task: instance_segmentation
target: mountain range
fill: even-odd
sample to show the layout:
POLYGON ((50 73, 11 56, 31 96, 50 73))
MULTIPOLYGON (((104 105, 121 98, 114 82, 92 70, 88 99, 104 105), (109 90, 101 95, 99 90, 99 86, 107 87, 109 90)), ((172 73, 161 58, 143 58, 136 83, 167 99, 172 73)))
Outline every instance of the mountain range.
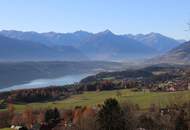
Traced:
POLYGON ((54 47, 54 48, 46 46, 42 44, 31 41, 27 41, 14 39, 3 36, 0 36, 0 61, 37 61, 61 60, 65 60, 69 61, 76 60, 86 60, 87 57, 81 53, 81 52, 74 48, 69 46, 62 46, 58 48, 54 47))
POLYGON ((91 33, 83 31, 79 31, 72 33, 62 33, 50 32, 44 33, 30 32, 26 32, 11 30, 2 30, 0 33, 0 60, 64 60, 62 61, 70 60, 68 61, 75 60, 122 60, 137 59, 148 58, 156 56, 164 53, 178 46, 181 42, 177 40, 167 37, 158 33, 143 34, 133 35, 130 34, 126 35, 119 35, 112 33, 109 29, 102 32, 96 33, 91 33))
POLYGON ((176 40, 165 36, 158 33, 150 33, 148 34, 147 34, 143 35, 145 34, 131 35, 127 35, 127 36, 136 40, 156 50, 160 53, 164 53, 172 49, 173 48, 177 47, 179 44, 185 42, 184 40, 176 40))

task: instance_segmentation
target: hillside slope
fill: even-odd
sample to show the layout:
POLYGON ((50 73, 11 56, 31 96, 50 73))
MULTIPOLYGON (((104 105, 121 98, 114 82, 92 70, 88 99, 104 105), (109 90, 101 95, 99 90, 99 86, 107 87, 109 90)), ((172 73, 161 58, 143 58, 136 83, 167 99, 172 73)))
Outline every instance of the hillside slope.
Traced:
POLYGON ((173 49, 167 53, 161 56, 150 60, 151 62, 156 63, 165 63, 180 64, 190 64, 190 41, 188 42, 186 42, 177 47, 173 49))

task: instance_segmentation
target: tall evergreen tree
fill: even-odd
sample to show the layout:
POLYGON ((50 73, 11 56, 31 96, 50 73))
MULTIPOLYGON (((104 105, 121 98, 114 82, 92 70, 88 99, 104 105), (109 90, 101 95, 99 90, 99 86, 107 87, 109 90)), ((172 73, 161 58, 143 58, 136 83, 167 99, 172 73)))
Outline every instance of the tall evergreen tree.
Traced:
POLYGON ((50 109, 46 111, 45 116, 45 120, 48 124, 50 121, 56 121, 60 119, 60 114, 57 108, 53 108, 55 109, 50 109))
POLYGON ((56 120, 60 119, 60 114, 57 108, 54 108, 54 117, 52 117, 56 120))
POLYGON ((111 99, 107 99, 104 103, 104 104, 98 114, 98 120, 97 120, 99 124, 99 129, 102 130, 126 130, 126 126, 125 122, 124 113, 121 108, 117 100, 115 99, 109 98, 111 99))

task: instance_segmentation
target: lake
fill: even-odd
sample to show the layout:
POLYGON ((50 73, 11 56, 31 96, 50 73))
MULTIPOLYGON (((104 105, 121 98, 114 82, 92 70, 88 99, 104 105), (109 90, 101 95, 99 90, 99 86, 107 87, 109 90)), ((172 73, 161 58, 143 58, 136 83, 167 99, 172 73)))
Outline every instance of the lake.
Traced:
POLYGON ((77 75, 72 75, 64 76, 59 78, 51 79, 40 79, 34 80, 30 82, 23 84, 11 86, 6 88, 0 89, 0 92, 5 91, 17 90, 22 89, 37 88, 39 88, 51 86, 61 86, 71 84, 78 82, 84 78, 92 74, 75 74, 77 75))

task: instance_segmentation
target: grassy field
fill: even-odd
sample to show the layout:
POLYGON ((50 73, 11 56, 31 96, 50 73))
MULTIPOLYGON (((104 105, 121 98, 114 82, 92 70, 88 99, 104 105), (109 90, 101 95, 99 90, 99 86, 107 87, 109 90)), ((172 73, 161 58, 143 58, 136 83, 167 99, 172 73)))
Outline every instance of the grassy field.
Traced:
MULTIPOLYGON (((25 109, 26 107, 30 107, 34 109, 52 108, 54 107, 66 109, 73 108, 76 106, 91 106, 103 103, 105 99, 110 98, 114 98, 118 99, 118 101, 122 103, 124 102, 128 102, 136 104, 140 104, 139 105, 141 109, 145 109, 149 107, 152 103, 159 105, 163 107, 171 103, 175 103, 177 104, 182 103, 188 101, 190 101, 190 91, 183 91, 168 93, 170 92, 134 92, 128 89, 124 89, 126 90, 120 90, 121 94, 120 98, 116 96, 117 91, 112 91, 92 92, 86 92, 82 94, 78 95, 74 95, 67 99, 60 101, 43 103, 39 103, 21 104, 14 104, 16 111, 21 111, 25 109)), ((1 130, 12 130, 9 128, 3 128, 5 129, 0 129, 1 130)))
POLYGON ((159 105, 163 107, 167 105, 172 102, 177 104, 182 103, 186 101, 190 101, 190 91, 183 91, 168 93, 170 92, 134 92, 128 89, 124 89, 126 90, 120 90, 121 94, 120 98, 116 96, 116 92, 118 91, 112 91, 92 92, 86 92, 82 94, 78 95, 74 95, 67 99, 60 101, 51 102, 41 103, 20 104, 16 104, 14 105, 16 110, 18 111, 22 111, 24 108, 29 107, 33 108, 34 109, 53 108, 53 107, 62 108, 66 109, 73 108, 76 106, 91 106, 103 103, 105 99, 110 98, 114 98, 118 99, 118 101, 122 103, 124 102, 128 102, 132 103, 137 104, 141 107, 140 108, 144 109, 148 108, 151 104, 155 104, 159 105))
POLYGON ((1 129, 0 130, 14 130, 10 128, 3 128, 1 129))

